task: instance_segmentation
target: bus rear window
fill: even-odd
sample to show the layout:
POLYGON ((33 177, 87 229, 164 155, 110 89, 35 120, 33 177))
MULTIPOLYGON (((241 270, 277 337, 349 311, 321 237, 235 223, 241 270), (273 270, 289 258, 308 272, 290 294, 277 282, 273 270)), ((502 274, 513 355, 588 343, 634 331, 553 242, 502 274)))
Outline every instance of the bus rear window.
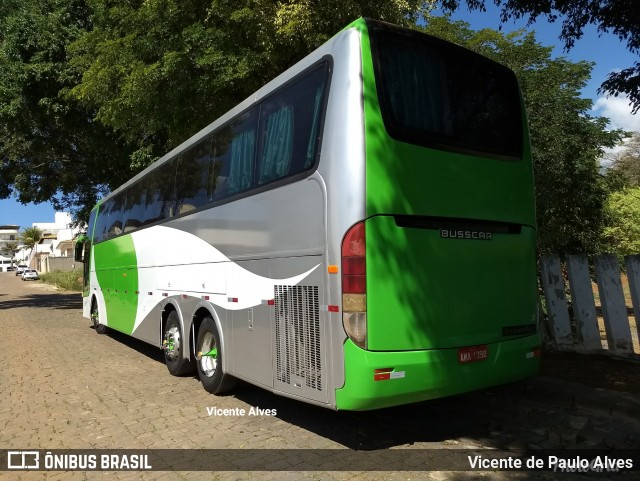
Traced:
POLYGON ((497 63, 467 50, 420 33, 395 30, 382 25, 375 24, 370 28, 377 88, 385 127, 393 138, 405 142, 440 149, 511 160, 521 159, 522 154, 522 117, 519 88, 514 73, 497 63))

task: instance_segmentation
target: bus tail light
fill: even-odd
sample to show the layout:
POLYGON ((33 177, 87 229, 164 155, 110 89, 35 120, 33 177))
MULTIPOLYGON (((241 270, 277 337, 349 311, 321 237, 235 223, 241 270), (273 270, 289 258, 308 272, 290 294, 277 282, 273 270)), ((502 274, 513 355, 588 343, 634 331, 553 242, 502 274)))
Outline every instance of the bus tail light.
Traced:
POLYGON ((367 343, 366 296, 366 259, 365 226, 364 222, 360 222, 351 227, 344 236, 341 249, 342 265, 342 296, 343 326, 350 339, 358 346, 366 349, 367 343))

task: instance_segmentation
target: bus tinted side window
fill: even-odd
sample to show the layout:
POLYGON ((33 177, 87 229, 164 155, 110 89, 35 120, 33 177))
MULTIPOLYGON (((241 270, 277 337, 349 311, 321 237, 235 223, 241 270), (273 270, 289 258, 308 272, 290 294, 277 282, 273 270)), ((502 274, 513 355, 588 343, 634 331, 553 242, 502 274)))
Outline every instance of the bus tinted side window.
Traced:
POLYGON ((213 177, 211 183, 213 191, 212 199, 217 200, 250 189, 253 184, 253 175, 256 144, 257 116, 257 108, 254 108, 237 119, 227 126, 215 133, 214 146, 214 156, 213 177))
POLYGON ((327 64, 322 64, 303 77, 297 80, 266 100, 261 106, 260 117, 261 152, 259 156, 257 178, 258 185, 262 185, 306 170, 314 164, 320 130, 319 127, 327 75, 327 64))
POLYGON ((111 201, 106 201, 99 205, 99 211, 96 224, 94 231, 94 241, 99 242, 105 239, 106 228, 106 224, 108 220, 106 213, 108 210, 108 206, 111 201))
POLYGON ((123 233, 123 218, 125 207, 126 198, 123 192, 114 197, 110 207, 107 238, 113 238, 123 233))
POLYGON ((128 188, 126 192, 126 205, 127 209, 124 216, 124 225, 123 230, 125 234, 132 231, 143 225, 144 219, 144 199, 146 195, 146 186, 144 180, 137 182, 128 188))
POLYGON ((274 181, 306 171, 314 165, 318 149, 322 109, 324 102, 329 66, 323 63, 265 100, 186 151, 155 169, 122 192, 103 203, 100 208, 95 231, 95 242, 106 240, 124 233, 129 233, 141 227, 201 208, 208 204, 274 181))
POLYGON ((97 235, 94 232, 95 223, 96 219, 97 209, 94 208, 90 214, 88 225, 87 234, 87 238, 84 243, 83 261, 83 290, 88 290, 89 286, 89 272, 91 263, 90 261, 91 249, 93 242, 94 244, 97 239, 93 236, 97 235))
POLYGON ((105 241, 122 233, 122 217, 125 198, 122 194, 120 194, 106 201, 101 205, 95 232, 96 241, 105 241))
POLYGON ((175 177, 177 158, 165 163, 154 171, 147 177, 146 194, 144 202, 145 206, 144 223, 145 225, 174 216, 173 210, 175 177))
POLYGON ((176 181, 176 215, 182 214, 206 205, 208 203, 210 195, 209 190, 209 177, 211 170, 211 165, 213 160, 211 154, 211 140, 209 138, 194 147, 181 156, 177 166, 176 181))

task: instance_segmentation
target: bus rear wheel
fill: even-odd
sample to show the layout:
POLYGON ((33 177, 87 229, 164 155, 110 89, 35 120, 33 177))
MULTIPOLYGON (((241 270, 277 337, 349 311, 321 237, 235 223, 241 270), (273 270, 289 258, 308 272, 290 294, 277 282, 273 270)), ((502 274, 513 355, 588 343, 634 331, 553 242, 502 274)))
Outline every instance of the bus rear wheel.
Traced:
POLYGON ((213 318, 207 316, 203 320, 198 331, 196 344, 197 360, 197 367, 199 378, 205 390, 213 394, 220 394, 233 388, 235 384, 235 379, 224 373, 222 361, 222 346, 220 341, 220 337, 213 318))
POLYGON ((99 312, 97 302, 93 300, 90 315, 91 320, 93 324, 94 329, 97 334, 105 334, 108 329, 106 325, 100 324, 99 319, 99 312))
POLYGON ((182 335, 182 329, 177 311, 171 311, 168 316, 165 325, 163 340, 163 346, 165 363, 171 375, 180 376, 193 371, 193 367, 192 362, 183 356, 184 350, 184 339, 182 335))

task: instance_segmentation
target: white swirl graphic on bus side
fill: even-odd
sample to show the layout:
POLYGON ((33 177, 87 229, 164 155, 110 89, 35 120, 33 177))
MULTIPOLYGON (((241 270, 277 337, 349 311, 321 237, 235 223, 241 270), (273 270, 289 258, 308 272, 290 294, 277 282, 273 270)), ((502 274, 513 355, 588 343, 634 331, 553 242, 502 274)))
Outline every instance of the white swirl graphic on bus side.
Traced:
POLYGON ((138 304, 134 332, 153 307, 162 301, 162 297, 143 295, 148 292, 165 292, 171 295, 185 294, 196 297, 207 294, 211 303, 229 310, 239 310, 254 307, 269 299, 273 299, 275 285, 295 286, 318 268, 319 264, 302 273, 292 277, 281 279, 275 279, 259 275, 247 270, 228 258, 220 251, 195 235, 176 229, 163 226, 158 226, 131 233, 136 252, 138 271, 138 288, 141 294, 138 304), (164 247, 159 248, 158 243, 162 243, 164 247))

